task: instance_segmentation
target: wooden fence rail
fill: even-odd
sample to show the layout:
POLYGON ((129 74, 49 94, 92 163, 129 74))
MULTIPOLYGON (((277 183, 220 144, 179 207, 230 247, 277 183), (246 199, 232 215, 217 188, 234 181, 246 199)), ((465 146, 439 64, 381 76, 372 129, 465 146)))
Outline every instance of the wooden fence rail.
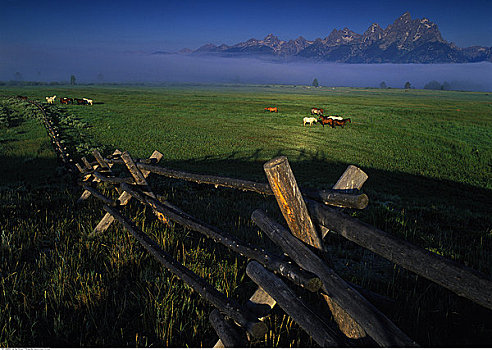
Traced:
MULTIPOLYGON (((155 174, 177 179, 194 182, 202 184, 208 184, 223 187, 232 188, 245 191, 250 191, 266 195, 274 195, 269 183, 263 183, 218 176, 196 174, 180 171, 170 169, 155 165, 149 164, 140 160, 136 160, 135 164, 140 170, 144 170, 155 174)), ((369 200, 367 194, 358 194, 350 193, 334 190, 324 190, 302 189, 303 194, 315 200, 319 200, 329 205, 359 209, 364 209, 368 204, 369 200)), ((110 164, 123 164, 122 160, 115 157, 109 157, 105 160, 110 164)))
POLYGON ((80 200, 84 200, 91 196, 104 202, 105 216, 93 231, 96 235, 105 231, 115 218, 156 258, 217 308, 210 315, 211 323, 221 339, 215 346, 244 346, 245 337, 227 319, 231 319, 255 338, 266 333, 265 324, 260 321, 277 303, 321 346, 354 345, 349 339, 371 337, 378 345, 392 347, 408 347, 418 345, 403 332, 362 295, 376 301, 386 303, 389 299, 344 281, 332 270, 305 243, 324 252, 322 238, 331 230, 364 247, 390 260, 488 308, 492 308, 491 296, 492 282, 477 272, 392 236, 345 214, 327 204, 338 207, 365 208, 368 202, 367 196, 359 192, 368 175, 356 167, 350 165, 331 190, 308 190, 299 188, 286 158, 280 157, 265 163, 264 168, 269 183, 261 183, 230 178, 188 173, 169 169, 156 165, 163 156, 156 150, 149 159, 133 159, 128 152, 115 151, 110 157, 102 157, 97 151, 93 153, 96 161, 92 163, 83 158, 83 166, 76 164, 82 175, 81 183, 84 190, 80 200), (201 221, 167 201, 160 201, 149 185, 147 178, 150 173, 183 180, 259 193, 265 195, 274 195, 290 229, 290 232, 258 210, 254 211, 251 218, 291 260, 241 241, 232 235, 201 221), (200 233, 251 260, 247 267, 247 273, 259 287, 244 307, 226 297, 172 258, 119 212, 132 197, 152 210, 157 218, 165 223, 174 222, 188 229, 200 233), (298 298, 280 276, 312 292, 322 289, 321 297, 325 299, 341 332, 327 327, 309 307, 299 302, 298 298), (103 195, 89 182, 114 184, 120 196, 115 201, 103 195), (115 164, 124 165, 130 176, 114 175, 112 169, 115 164))

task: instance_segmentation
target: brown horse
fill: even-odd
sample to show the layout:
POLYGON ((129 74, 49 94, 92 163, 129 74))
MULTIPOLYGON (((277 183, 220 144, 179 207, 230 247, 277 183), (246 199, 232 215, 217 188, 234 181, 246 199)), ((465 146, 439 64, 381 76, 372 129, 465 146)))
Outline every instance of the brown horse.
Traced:
POLYGON ((320 108, 312 108, 311 111, 311 115, 314 115, 323 116, 324 112, 324 110, 320 108))
POLYGON ((89 103, 86 100, 82 99, 74 98, 76 99, 74 99, 78 106, 79 105, 86 105, 89 103))
POLYGON ((266 111, 275 112, 277 113, 278 112, 278 108, 276 107, 267 107, 263 109, 266 111))
POLYGON ((343 128, 347 123, 348 122, 352 123, 350 118, 345 118, 347 119, 338 120, 334 120, 334 127, 337 126, 341 126, 343 128))
POLYGON ((64 98, 60 98, 60 103, 63 104, 73 104, 73 100, 74 99, 70 98, 62 97, 64 98))
POLYGON ((322 124, 323 128, 325 124, 327 124, 331 126, 333 129, 335 126, 335 121, 331 118, 323 116, 320 116, 320 120, 318 121, 322 124))

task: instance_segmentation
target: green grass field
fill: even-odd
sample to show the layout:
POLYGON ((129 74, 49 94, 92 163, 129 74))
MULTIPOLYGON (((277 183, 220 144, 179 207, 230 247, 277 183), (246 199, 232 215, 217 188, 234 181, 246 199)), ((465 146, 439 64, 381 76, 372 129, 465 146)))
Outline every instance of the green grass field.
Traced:
MULTIPOLYGON (((313 88, 300 86, 180 85, 172 86, 96 86, 16 87, 1 89, 0 96, 25 95, 40 102, 51 95, 93 98, 94 106, 48 106, 46 110, 60 122, 62 137, 76 160, 96 147, 108 154, 116 148, 129 151, 134 157, 147 157, 156 149, 165 154, 161 164, 171 168, 265 182, 262 163, 278 155, 287 155, 300 186, 330 188, 349 164, 357 165, 370 176, 363 188, 371 200, 367 209, 349 213, 370 224, 492 276, 492 200, 492 96, 487 93, 391 89, 313 88), (310 107, 324 107, 326 114, 349 117, 353 120, 344 129, 302 125, 302 118, 309 115, 310 107), (266 106, 278 106, 279 113, 263 112, 266 106)), ((82 191, 63 179, 43 126, 27 104, 0 98, 0 108, 15 122, 0 125, 0 153, 1 181, 0 230, 2 237, 0 268, 0 345, 11 346, 213 346, 217 336, 207 322, 211 307, 160 267, 116 224, 102 237, 88 236, 103 214, 100 203, 90 200, 78 207, 74 203, 82 191)), ((492 337, 491 312, 394 265, 332 234, 325 239, 332 255, 331 265, 346 279, 397 300, 398 309, 382 310, 413 339, 423 346, 490 346, 492 337)), ((159 224, 148 211, 134 204, 126 212, 180 261, 204 277, 223 292, 244 303, 255 288, 245 275, 246 261, 190 231, 159 224)), ((274 247, 254 226, 249 218, 252 211, 260 207, 281 221, 273 198, 152 177, 150 182, 173 203, 204 220, 253 243, 274 247)), ((311 339, 278 309, 267 321, 271 331, 257 346, 315 346, 311 339)))

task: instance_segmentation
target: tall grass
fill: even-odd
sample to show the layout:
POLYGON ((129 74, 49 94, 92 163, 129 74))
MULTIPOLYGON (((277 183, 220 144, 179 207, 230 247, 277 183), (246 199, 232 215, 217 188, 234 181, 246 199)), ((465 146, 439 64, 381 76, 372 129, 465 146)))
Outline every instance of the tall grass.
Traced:
MULTIPOLYGON (((351 215, 420 246, 492 275, 491 167, 492 99, 483 93, 328 88, 228 86, 118 87, 81 86, 48 88, 12 88, 2 93, 26 95, 40 101, 51 95, 94 98, 95 106, 48 106, 48 111, 61 127, 62 137, 76 158, 95 147, 106 152, 117 148, 145 158, 156 148, 164 154, 163 166, 266 182, 261 163, 276 155, 287 154, 300 185, 309 187, 330 188, 348 164, 356 164, 370 175, 364 189, 370 198, 370 206, 363 211, 348 211, 351 215), (346 128, 302 127, 302 118, 315 106, 353 119, 346 128), (279 114, 263 112, 264 106, 279 106, 279 114)), ((20 101, 1 102, 23 121, 0 129, 0 161, 2 169, 10 169, 1 176, 0 207, 0 342, 1 346, 213 346, 217 337, 208 323, 209 305, 157 263, 116 223, 103 235, 91 237, 92 229, 104 214, 99 203, 91 199, 79 206, 75 204, 81 189, 64 181, 56 183, 57 163, 41 125, 20 101)), ((489 320, 492 313, 335 235, 326 237, 331 265, 345 278, 396 300, 397 307, 383 311, 419 344, 426 346, 490 346, 492 331, 489 320)), ((245 303, 256 287, 245 275, 245 260, 189 230, 160 224, 148 210, 131 202, 124 212, 177 259, 227 295, 245 303)), ((254 244, 276 249, 250 221, 250 213, 259 207, 283 223, 274 198, 150 176, 149 180, 156 192, 201 219, 254 244)), ((311 339, 277 308, 267 320, 271 331, 254 346, 315 346, 311 339)), ((303 293, 305 300, 325 316, 330 314, 314 295, 303 293)))

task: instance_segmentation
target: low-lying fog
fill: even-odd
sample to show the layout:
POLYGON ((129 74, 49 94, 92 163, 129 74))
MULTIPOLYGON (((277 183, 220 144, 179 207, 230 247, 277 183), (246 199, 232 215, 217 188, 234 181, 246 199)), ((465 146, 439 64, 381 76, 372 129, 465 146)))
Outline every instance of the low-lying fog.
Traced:
POLYGON ((446 82, 450 84, 452 89, 482 91, 492 91, 492 63, 486 62, 466 64, 350 64, 301 62, 277 63, 251 58, 231 58, 187 56, 172 54, 123 53, 116 55, 94 52, 52 52, 48 53, 36 52, 20 52, 15 50, 0 56, 0 80, 51 81, 69 81, 71 75, 75 75, 77 83, 128 82, 189 82, 281 84, 295 84, 310 85, 316 77, 320 85, 331 86, 379 87, 383 80, 387 87, 402 88, 408 80, 414 88, 422 88, 431 81, 446 82))

